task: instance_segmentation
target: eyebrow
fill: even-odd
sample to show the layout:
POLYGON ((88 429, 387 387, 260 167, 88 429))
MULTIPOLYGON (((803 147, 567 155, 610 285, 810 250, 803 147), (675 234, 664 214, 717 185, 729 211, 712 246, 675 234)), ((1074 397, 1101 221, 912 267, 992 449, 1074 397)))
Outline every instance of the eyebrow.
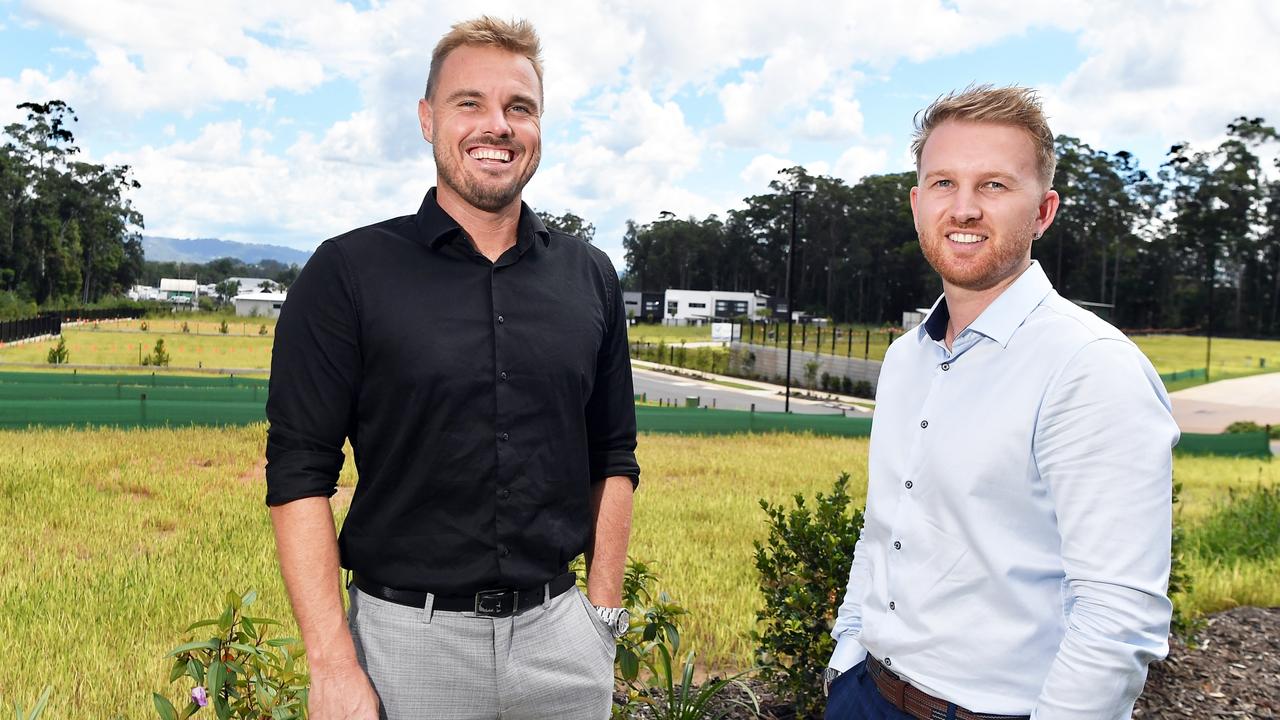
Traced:
MULTIPOLYGON (((484 99, 486 96, 481 91, 473 89, 461 89, 452 93, 446 98, 445 102, 450 103, 463 99, 484 99)), ((530 96, 523 93, 516 93, 511 96, 511 102, 530 106, 535 110, 541 110, 538 102, 530 96)))
MULTIPOLYGON (((1016 174, 1005 171, 997 170, 985 170, 976 174, 985 180, 997 179, 1008 181, 1015 181, 1018 179, 1016 174)), ((923 176, 923 180, 928 180, 940 176, 945 176, 949 178, 955 177, 957 173, 951 169, 943 168, 930 171, 923 176)))

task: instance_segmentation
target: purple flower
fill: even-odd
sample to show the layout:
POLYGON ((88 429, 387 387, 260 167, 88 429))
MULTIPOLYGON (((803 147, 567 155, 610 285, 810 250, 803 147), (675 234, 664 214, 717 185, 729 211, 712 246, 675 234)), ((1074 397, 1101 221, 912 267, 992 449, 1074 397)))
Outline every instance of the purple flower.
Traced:
POLYGON ((205 707, 208 703, 208 697, 206 689, 202 686, 197 686, 191 690, 191 700, 200 707, 205 707))

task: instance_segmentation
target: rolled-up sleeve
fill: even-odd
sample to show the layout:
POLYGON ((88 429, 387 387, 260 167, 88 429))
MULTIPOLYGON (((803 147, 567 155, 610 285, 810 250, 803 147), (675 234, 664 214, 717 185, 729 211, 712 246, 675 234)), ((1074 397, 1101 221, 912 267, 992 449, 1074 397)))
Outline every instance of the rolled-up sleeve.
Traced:
POLYGON ((278 505, 306 497, 334 495, 343 460, 343 443, 352 432, 354 407, 359 385, 360 355, 357 293, 342 253, 336 242, 328 241, 317 248, 288 293, 279 318, 273 348, 267 410, 269 425, 266 453, 267 505, 278 505))
POLYGON ((1041 720, 1102 720, 1128 718, 1145 681, 1148 663, 1165 656, 1171 613, 1167 590, 1170 565, 1172 448, 1179 436, 1161 381, 1135 347, 1121 340, 1105 339, 1085 344, 1051 386, 1043 404, 1035 440, 1036 462, 1051 491, 1058 521, 1065 578, 1066 630, 1032 715, 1041 720))
POLYGON ((591 483, 610 477, 625 476, 632 479, 633 485, 638 483, 640 469, 635 455, 637 430, 636 425, 632 374, 627 337, 627 325, 622 294, 616 273, 607 260, 602 262, 608 291, 607 328, 597 359, 594 384, 585 409, 591 483))

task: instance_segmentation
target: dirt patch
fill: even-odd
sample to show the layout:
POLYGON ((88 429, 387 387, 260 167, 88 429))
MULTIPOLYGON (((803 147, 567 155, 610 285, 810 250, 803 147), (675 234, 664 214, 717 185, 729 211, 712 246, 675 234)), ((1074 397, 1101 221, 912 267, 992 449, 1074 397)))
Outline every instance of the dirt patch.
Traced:
POLYGON ((198 460, 193 460, 189 463, 195 467, 199 467, 206 468, 210 467, 214 464, 213 460, 209 459, 202 459, 198 460))
POLYGON ((1134 718, 1248 718, 1265 719, 1280 718, 1280 608, 1240 607, 1211 616, 1199 637, 1195 649, 1173 640, 1169 658, 1151 667, 1145 690, 1135 709, 1134 718))

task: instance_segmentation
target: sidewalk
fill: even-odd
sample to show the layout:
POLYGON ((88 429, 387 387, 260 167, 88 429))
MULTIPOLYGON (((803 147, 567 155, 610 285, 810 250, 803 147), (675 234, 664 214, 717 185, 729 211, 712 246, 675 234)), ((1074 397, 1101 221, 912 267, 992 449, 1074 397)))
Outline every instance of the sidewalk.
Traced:
POLYGON ((1173 414, 1180 428, 1185 432, 1206 433, 1220 433, 1235 421, 1251 421, 1261 425, 1280 425, 1280 373, 1269 373, 1255 376, 1218 381, 1172 393, 1173 414))
MULTIPOLYGON (((687 369, 633 358, 631 362, 634 368, 656 371, 691 379, 715 382, 722 382, 749 388, 775 398, 785 393, 785 386, 761 381, 745 379, 738 377, 687 369)), ((817 401, 801 397, 796 394, 811 392, 793 384, 791 389, 793 401, 805 400, 811 402, 833 402, 850 405, 863 412, 871 412, 875 405, 874 400, 847 395, 817 391, 813 393, 823 399, 817 401)))

